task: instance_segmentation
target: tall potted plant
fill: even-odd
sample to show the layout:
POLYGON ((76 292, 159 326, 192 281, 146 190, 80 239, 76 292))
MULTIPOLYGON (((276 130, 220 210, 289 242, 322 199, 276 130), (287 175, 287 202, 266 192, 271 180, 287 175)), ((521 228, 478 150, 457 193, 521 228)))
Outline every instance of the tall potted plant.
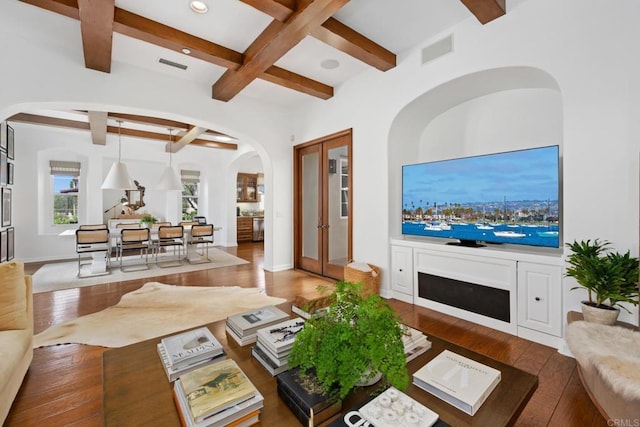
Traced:
POLYGON ((406 390, 409 384, 409 377, 402 339, 402 327, 398 314, 378 295, 361 295, 362 285, 348 282, 338 282, 330 298, 332 302, 325 314, 314 316, 307 320, 302 331, 298 333, 288 360, 290 367, 300 366, 302 370, 314 372, 320 385, 327 394, 336 393, 341 400, 357 385, 369 385, 363 382, 382 376, 390 384, 401 390, 406 390))
POLYGON ((572 290, 581 288, 585 288, 588 293, 588 300, 582 302, 582 309, 585 320, 608 324, 613 324, 617 320, 620 306, 628 312, 630 311, 620 303, 638 304, 638 258, 631 257, 629 250, 624 254, 610 251, 610 242, 597 239, 570 243, 566 243, 572 253, 566 258, 569 266, 566 270, 566 276, 575 278, 579 286, 573 287, 572 290))

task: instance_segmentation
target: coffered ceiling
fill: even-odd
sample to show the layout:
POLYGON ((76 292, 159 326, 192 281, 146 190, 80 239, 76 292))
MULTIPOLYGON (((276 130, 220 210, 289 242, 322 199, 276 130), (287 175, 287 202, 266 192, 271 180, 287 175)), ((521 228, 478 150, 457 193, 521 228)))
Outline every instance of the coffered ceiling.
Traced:
MULTIPOLYGON (((203 0, 209 11, 201 14, 193 11, 188 0, 19 0, 58 15, 61 25, 75 25, 82 42, 84 67, 106 73, 117 72, 113 64, 119 62, 197 83, 209 90, 213 102, 228 102, 240 95, 281 106, 294 107, 310 99, 323 100, 331 98, 342 83, 369 69, 382 73, 396 66, 398 54, 466 19, 477 19, 482 25, 506 13, 504 0, 203 0)), ((218 132, 183 124, 175 127, 183 143, 203 144, 220 136, 218 132)), ((116 119, 118 112, 88 114, 84 126, 99 127, 103 134, 115 130, 106 122, 116 119)), ((136 117, 135 121, 163 127, 164 138, 168 138, 167 123, 156 124, 156 119, 136 117)), ((23 115, 20 120, 45 120, 23 115)), ((120 117, 126 127, 132 117, 120 117)), ((214 148, 231 148, 228 144, 214 148)))

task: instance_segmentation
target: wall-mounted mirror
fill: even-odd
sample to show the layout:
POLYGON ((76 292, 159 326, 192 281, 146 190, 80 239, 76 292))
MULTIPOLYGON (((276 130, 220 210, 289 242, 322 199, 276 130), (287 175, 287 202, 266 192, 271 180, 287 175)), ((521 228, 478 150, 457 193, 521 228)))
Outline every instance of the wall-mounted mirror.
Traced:
POLYGON ((134 212, 144 206, 145 206, 144 200, 145 187, 140 185, 138 181, 134 179, 134 183, 138 189, 134 190, 126 190, 125 192, 127 200, 127 206, 130 212, 134 212))

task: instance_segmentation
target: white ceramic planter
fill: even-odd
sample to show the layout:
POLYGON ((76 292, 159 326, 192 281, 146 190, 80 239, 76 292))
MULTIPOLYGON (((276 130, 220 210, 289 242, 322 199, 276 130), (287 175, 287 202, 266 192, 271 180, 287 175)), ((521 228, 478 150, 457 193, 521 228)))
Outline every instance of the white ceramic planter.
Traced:
POLYGON ((589 322, 602 324, 609 325, 613 325, 617 321, 620 311, 618 308, 614 308, 606 309, 595 307, 589 305, 582 301, 582 311, 584 320, 589 322))

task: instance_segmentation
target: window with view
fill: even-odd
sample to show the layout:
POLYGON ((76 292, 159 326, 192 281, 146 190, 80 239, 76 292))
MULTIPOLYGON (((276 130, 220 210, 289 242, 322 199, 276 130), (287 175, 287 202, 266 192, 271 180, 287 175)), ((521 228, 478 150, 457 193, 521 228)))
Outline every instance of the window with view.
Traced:
POLYGON ((198 204, 199 184, 200 180, 199 175, 199 171, 181 170, 181 180, 183 188, 182 195, 182 219, 187 221, 192 220, 198 215, 198 204))
POLYGON ((53 224, 78 224, 78 207, 80 166, 80 162, 54 161, 50 161, 50 169, 53 200, 53 224))

